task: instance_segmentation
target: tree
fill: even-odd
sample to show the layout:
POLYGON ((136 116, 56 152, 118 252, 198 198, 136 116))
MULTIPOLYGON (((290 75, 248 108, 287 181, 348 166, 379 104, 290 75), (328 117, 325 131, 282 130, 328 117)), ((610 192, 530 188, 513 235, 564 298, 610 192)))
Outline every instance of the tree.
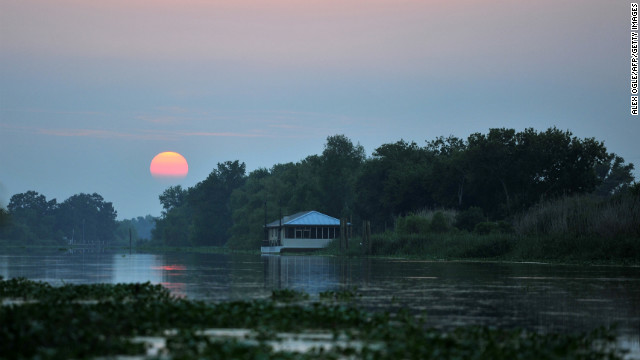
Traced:
POLYGON ((433 200, 431 188, 433 179, 432 172, 432 157, 430 153, 413 142, 409 143, 401 140, 395 143, 382 145, 373 151, 373 157, 365 162, 356 181, 355 191, 357 195, 356 208, 362 217, 380 224, 393 221, 393 217, 422 209, 433 205, 433 200))
POLYGON ((190 242, 197 245, 224 245, 230 236, 230 231, 233 224, 230 200, 232 192, 243 185, 246 179, 245 171, 246 165, 237 161, 218 163, 217 169, 213 170, 207 178, 189 190, 187 198, 189 206, 192 210, 192 223, 189 230, 190 242))
POLYGON ((117 226, 114 232, 114 236, 113 245, 120 246, 129 246, 130 242, 134 247, 140 240, 139 236, 131 219, 126 219, 116 222, 117 226))
POLYGON ((630 187, 633 182, 634 178, 632 173, 635 165, 631 163, 625 165, 623 158, 612 153, 607 155, 606 160, 597 164, 595 170, 600 183, 596 188, 595 193, 600 196, 607 196, 622 192, 626 189, 630 187))
POLYGON ((60 241, 62 236, 54 231, 54 226, 56 222, 56 213, 58 206, 56 199, 48 201, 45 196, 33 191, 26 192, 13 195, 7 208, 12 220, 12 229, 9 229, 7 237, 13 238, 12 240, 29 243, 33 243, 45 240, 60 241))
POLYGON ((59 228, 65 235, 69 239, 73 238, 75 243, 81 242, 105 244, 111 242, 114 238, 114 232, 117 226, 116 219, 117 214, 111 202, 106 202, 101 195, 96 193, 90 194, 81 193, 70 197, 62 203, 61 203, 56 217, 59 228))
POLYGON ((155 228, 156 218, 150 215, 146 215, 145 217, 139 216, 136 218, 131 219, 131 225, 135 228, 140 240, 151 240, 151 231, 155 228))
POLYGON ((327 137, 327 141, 325 147, 319 160, 319 168, 320 172, 318 175, 320 192, 323 194, 322 208, 320 210, 337 217, 345 216, 349 215, 350 209, 353 209, 353 191, 359 170, 365 159, 365 154, 364 149, 360 144, 354 145, 351 140, 344 135, 335 135, 327 137))
POLYGON ((182 189, 180 185, 171 186, 164 191, 159 197, 159 199, 163 207, 163 215, 164 215, 173 209, 182 206, 184 203, 187 195, 187 191, 182 189))
POLYGON ((447 138, 439 137, 432 141, 427 143, 426 150, 431 153, 434 165, 433 169, 433 173, 438 175, 433 177, 432 188, 434 195, 434 201, 443 207, 460 209, 464 207, 465 193, 465 186, 469 180, 471 165, 466 157, 467 145, 465 141, 452 135, 447 138))

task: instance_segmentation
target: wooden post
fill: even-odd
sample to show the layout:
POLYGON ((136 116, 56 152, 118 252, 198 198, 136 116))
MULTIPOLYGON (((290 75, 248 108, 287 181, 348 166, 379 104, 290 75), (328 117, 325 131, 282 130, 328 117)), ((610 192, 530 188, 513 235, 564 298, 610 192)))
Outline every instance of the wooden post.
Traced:
POLYGON ((367 253, 370 254, 372 253, 372 249, 371 232, 371 226, 370 221, 366 221, 365 228, 366 235, 367 241, 367 253))
POLYGON ((340 251, 343 252, 346 248, 346 241, 347 235, 345 223, 346 223, 345 218, 341 218, 340 221, 340 251))
POLYGON ((265 198, 264 205, 264 239, 263 244, 265 245, 269 245, 269 241, 267 223, 267 202, 265 198))
POLYGON ((363 220, 362 223, 362 242, 361 244, 363 248, 365 253, 367 253, 368 245, 366 234, 366 220, 363 220))
POLYGON ((339 248, 341 253, 342 253, 343 247, 343 220, 341 217, 340 222, 340 226, 339 243, 339 248))
POLYGON ((282 226, 282 209, 280 206, 279 216, 280 216, 279 220, 279 224, 277 242, 278 240, 277 246, 282 246, 281 238, 282 226))
POLYGON ((347 219, 347 218, 344 219, 345 235, 345 247, 347 251, 349 248, 349 240, 350 236, 349 232, 350 230, 348 225, 349 223, 347 219))

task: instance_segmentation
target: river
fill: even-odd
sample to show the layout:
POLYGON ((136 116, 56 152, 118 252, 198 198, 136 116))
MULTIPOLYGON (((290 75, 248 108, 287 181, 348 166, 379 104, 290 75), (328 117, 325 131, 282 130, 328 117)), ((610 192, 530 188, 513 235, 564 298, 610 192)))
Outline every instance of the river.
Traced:
POLYGON ((178 296, 213 301, 268 298, 273 289, 289 288, 308 292, 313 296, 326 290, 357 289, 359 305, 374 310, 393 310, 404 308, 425 314, 433 327, 444 328, 472 324, 511 328, 518 327, 544 332, 553 331, 566 332, 589 331, 600 326, 616 326, 621 342, 636 355, 640 355, 640 267, 559 265, 535 263, 453 262, 392 259, 352 259, 307 255, 263 255, 172 253, 159 254, 71 251, 51 251, 47 252, 22 252, 0 255, 0 276, 7 278, 21 277, 58 284, 150 282, 163 285, 178 296))

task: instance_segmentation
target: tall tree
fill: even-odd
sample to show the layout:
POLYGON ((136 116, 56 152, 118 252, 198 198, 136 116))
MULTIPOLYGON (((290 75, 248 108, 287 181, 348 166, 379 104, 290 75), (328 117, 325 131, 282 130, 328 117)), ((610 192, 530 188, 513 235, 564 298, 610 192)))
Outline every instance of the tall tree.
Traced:
POLYGON ((173 209, 180 207, 184 204, 187 196, 187 191, 183 189, 179 184, 175 186, 171 186, 164 191, 159 197, 159 199, 163 207, 163 215, 164 215, 173 209))
POLYGON ((246 179, 245 173, 246 165, 237 161, 219 163, 206 179, 189 190, 187 200, 193 212, 192 217, 192 224, 189 231, 189 238, 192 243, 198 245, 224 245, 230 236, 230 231, 233 224, 232 218, 231 199, 232 192, 243 185, 246 179))
POLYGON ((365 159, 365 154, 364 149, 360 144, 354 145, 351 140, 344 135, 328 136, 324 149, 320 158, 320 173, 318 174, 320 190, 323 195, 323 206, 322 210, 333 216, 339 217, 348 215, 353 208, 353 191, 359 170, 365 159))
POLYGON ((465 193, 465 186, 469 180, 471 164, 466 156, 467 146, 465 141, 454 136, 450 136, 447 138, 439 137, 434 140, 427 143, 426 150, 431 153, 434 165, 433 170, 433 174, 438 174, 433 176, 433 186, 434 200, 436 204, 443 207, 460 209, 464 207, 465 193))
POLYGON ((607 155, 606 160, 597 164, 596 169, 596 173, 600 183, 597 187, 595 193, 600 196, 607 196, 622 192, 629 188, 632 184, 634 180, 633 174, 634 164, 630 163, 626 165, 623 158, 612 153, 607 155))
POLYGON ((57 223, 59 228, 69 240, 73 237, 75 242, 83 241, 86 243, 110 243, 114 238, 114 232, 117 227, 116 220, 117 214, 111 202, 106 202, 102 196, 96 193, 90 194, 80 193, 70 197, 60 204, 57 215, 57 223))
POLYGON ((378 223, 392 222, 394 216, 413 211, 433 206, 433 200, 431 188, 433 179, 432 172, 432 157, 430 153, 413 142, 409 143, 401 140, 395 143, 382 145, 373 151, 373 157, 365 163, 357 180, 355 190, 357 195, 356 208, 362 217, 378 223))
POLYGON ((33 243, 45 240, 50 240, 59 241, 62 236, 54 231, 54 227, 56 223, 56 213, 58 206, 56 199, 48 201, 45 196, 35 191, 28 191, 26 192, 13 195, 7 208, 12 220, 12 229, 8 229, 8 235, 18 241, 29 243, 33 243))

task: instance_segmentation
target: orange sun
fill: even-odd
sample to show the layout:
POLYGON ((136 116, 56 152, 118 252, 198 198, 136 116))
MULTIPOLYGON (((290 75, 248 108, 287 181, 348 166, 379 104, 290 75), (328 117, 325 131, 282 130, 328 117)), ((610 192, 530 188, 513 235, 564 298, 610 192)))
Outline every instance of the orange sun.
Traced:
POLYGON ((184 178, 188 173, 188 164, 185 158, 180 154, 176 152, 163 152, 156 155, 152 160, 150 166, 150 171, 153 177, 160 178, 184 178))

